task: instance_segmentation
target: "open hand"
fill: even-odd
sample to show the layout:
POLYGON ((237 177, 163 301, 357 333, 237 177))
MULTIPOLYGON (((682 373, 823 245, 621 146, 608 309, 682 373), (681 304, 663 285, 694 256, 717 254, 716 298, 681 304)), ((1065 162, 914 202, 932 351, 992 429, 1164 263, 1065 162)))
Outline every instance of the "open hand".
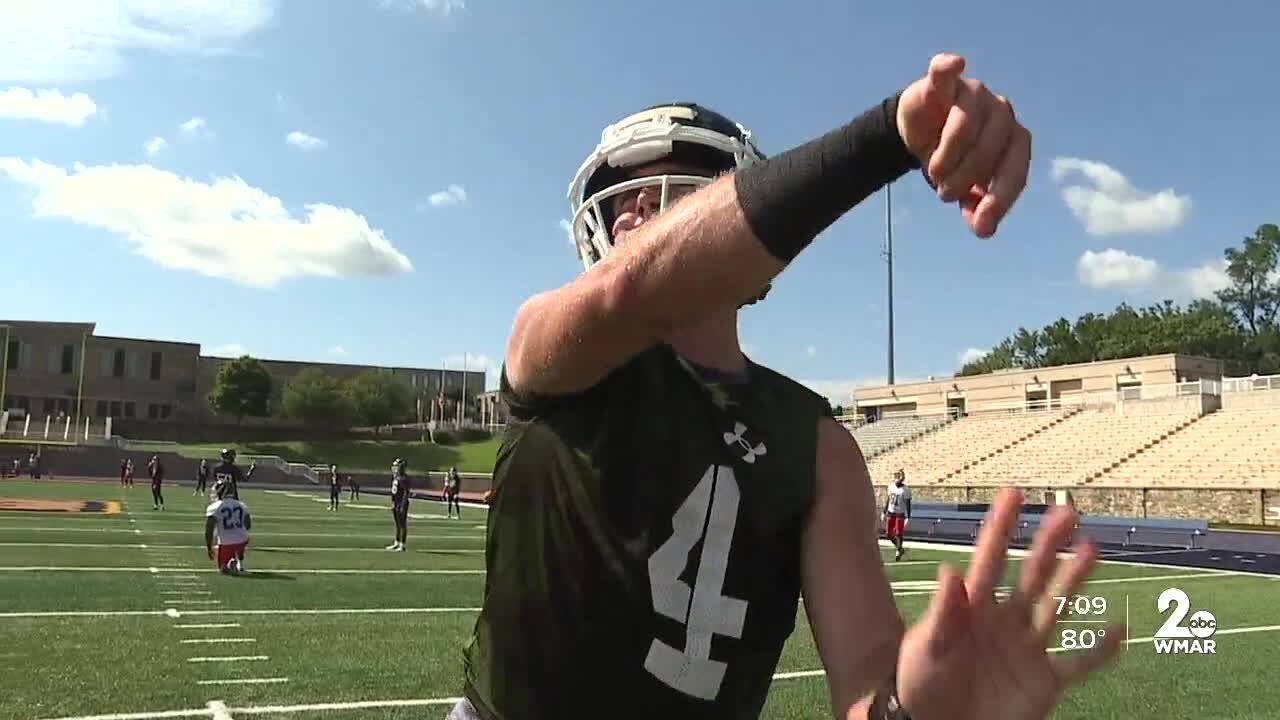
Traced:
POLYGON ((981 81, 960 77, 966 65, 963 57, 946 53, 933 56, 926 75, 903 90, 897 110, 898 131, 907 147, 917 157, 943 202, 959 202, 964 221, 978 237, 990 237, 1021 194, 1028 177, 1031 154, 1031 133, 1017 121, 1011 105, 1003 96, 994 95, 981 81))
POLYGON ((1071 556, 1058 563, 1057 550, 1068 538, 1076 521, 1070 508, 1056 507, 1045 515, 1015 589, 1000 603, 994 594, 1004 568, 1009 537, 1018 518, 1022 495, 1006 487, 992 504, 965 579, 944 563, 938 570, 938 589, 923 617, 905 633, 897 668, 898 695, 904 710, 915 720, 1041 720, 1049 715, 1063 692, 1109 661, 1120 647, 1125 629, 1122 625, 1108 626, 1097 648, 1051 658, 1045 649, 1056 633, 1056 604, 1052 597, 1072 595, 1089 574, 1098 556, 1091 542, 1076 543, 1071 556))

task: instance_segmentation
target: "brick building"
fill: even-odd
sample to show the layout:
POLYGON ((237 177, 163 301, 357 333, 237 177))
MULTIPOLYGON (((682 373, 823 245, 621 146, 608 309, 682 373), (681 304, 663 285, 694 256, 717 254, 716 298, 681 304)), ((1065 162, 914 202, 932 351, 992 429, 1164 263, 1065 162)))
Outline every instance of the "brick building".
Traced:
MULTIPOLYGON (((201 355, 200 344, 173 341, 114 337, 95 334, 95 323, 0 321, 0 411, 10 410, 10 417, 62 417, 215 424, 219 422, 206 401, 221 366, 232 358, 201 355)), ((430 399, 439 396, 442 386, 446 397, 463 398, 469 408, 478 407, 476 398, 484 392, 485 372, 403 367, 377 367, 347 364, 299 362, 258 358, 273 378, 273 401, 278 401, 284 385, 301 370, 314 366, 342 381, 372 368, 404 378, 421 402, 424 414, 430 412, 430 399)))

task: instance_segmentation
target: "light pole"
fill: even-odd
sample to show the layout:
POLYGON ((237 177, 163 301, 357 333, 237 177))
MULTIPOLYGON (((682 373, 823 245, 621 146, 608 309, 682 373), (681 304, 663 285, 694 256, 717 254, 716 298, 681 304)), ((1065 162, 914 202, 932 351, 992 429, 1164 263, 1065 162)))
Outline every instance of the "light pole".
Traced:
POLYGON ((11 326, 7 325, 0 326, 5 328, 5 336, 3 350, 3 361, 0 365, 0 413, 4 412, 7 408, 7 373, 9 362, 9 355, 11 326))
POLYGON ((887 305, 888 313, 887 378, 889 386, 895 384, 894 332, 893 253, 892 216, 891 184, 887 184, 885 188, 885 211, 886 241, 884 254, 887 261, 887 305))
POLYGON ((85 372, 85 367, 87 359, 86 353, 88 332, 83 332, 82 337, 79 373, 75 419, 75 423, 78 428, 82 413, 83 391, 85 372))

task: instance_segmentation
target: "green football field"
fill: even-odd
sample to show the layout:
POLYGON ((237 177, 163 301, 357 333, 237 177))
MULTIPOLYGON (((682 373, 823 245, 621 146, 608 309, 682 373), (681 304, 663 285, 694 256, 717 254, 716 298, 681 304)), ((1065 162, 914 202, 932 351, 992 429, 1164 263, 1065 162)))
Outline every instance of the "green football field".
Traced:
MULTIPOLYGON (((359 718, 443 718, 460 690, 460 651, 474 620, 483 584, 484 509, 466 507, 463 520, 446 520, 443 505, 419 500, 414 506, 408 553, 387 552, 391 529, 386 497, 369 496, 329 513, 326 495, 248 490, 243 498, 255 515, 247 577, 228 577, 212 572, 201 538, 203 500, 181 487, 166 488, 167 510, 154 511, 146 485, 123 491, 110 483, 0 482, 0 500, 116 501, 119 513, 0 510, 0 719, 286 718, 340 720, 359 718)), ((1055 718, 1280 718, 1280 584, 1275 577, 1105 562, 1084 592, 1106 599, 1105 620, 1129 620, 1129 640, 1116 665, 1066 698, 1055 718), (1151 638, 1167 617, 1157 612, 1156 599, 1168 587, 1180 587, 1189 597, 1191 611, 1210 610, 1217 618, 1216 655, 1156 655, 1151 638)), ((824 678, 802 611, 779 668, 765 715, 769 718, 830 718, 824 678)), ((960 549, 920 548, 901 563, 886 562, 904 615, 914 617, 928 601, 939 560, 964 565, 969 555, 960 549)), ((1084 634, 1102 625, 1074 622, 1061 628, 1084 634)), ((1013 559, 1005 580, 1011 580, 1018 561, 1013 559)))

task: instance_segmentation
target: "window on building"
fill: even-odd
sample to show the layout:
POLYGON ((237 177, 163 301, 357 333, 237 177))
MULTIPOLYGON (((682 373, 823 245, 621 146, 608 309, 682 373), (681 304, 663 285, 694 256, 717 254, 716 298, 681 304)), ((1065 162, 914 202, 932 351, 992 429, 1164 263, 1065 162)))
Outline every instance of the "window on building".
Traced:
POLYGON ((110 401, 110 415, 113 417, 121 417, 122 405, 121 401, 110 401))
POLYGON ((147 410, 148 408, 148 419, 152 420, 157 419, 159 411, 158 406, 154 403, 148 403, 147 410))
POLYGON ((162 352, 156 351, 151 353, 150 364, 150 380, 160 380, 161 376, 162 362, 162 352))
POLYGON ((10 370, 17 370, 19 367, 21 352, 21 341, 17 340, 10 340, 8 344, 7 361, 7 368, 10 370))
POLYGON ((169 404, 162 404, 160 407, 160 419, 167 419, 171 416, 172 410, 172 406, 169 404))
POLYGON ((61 373, 65 375, 70 374, 74 372, 75 357, 75 349, 73 345, 67 344, 63 344, 61 351, 61 373))
POLYGON ((71 399, 63 397, 65 398, 57 398, 57 411, 64 414, 71 414, 71 399))
POLYGON ((129 418, 136 418, 136 407, 135 402, 131 401, 126 401, 124 404, 124 417, 129 418))
POLYGON ((45 415, 50 415, 54 414, 56 407, 56 398, 43 398, 42 410, 45 415))
POLYGON ((108 416, 108 402, 104 400, 98 400, 96 403, 96 409, 95 416, 99 418, 104 418, 108 416))
POLYGON ((112 361, 112 376, 120 378, 125 376, 126 364, 126 352, 122 349, 117 349, 113 352, 112 361))

